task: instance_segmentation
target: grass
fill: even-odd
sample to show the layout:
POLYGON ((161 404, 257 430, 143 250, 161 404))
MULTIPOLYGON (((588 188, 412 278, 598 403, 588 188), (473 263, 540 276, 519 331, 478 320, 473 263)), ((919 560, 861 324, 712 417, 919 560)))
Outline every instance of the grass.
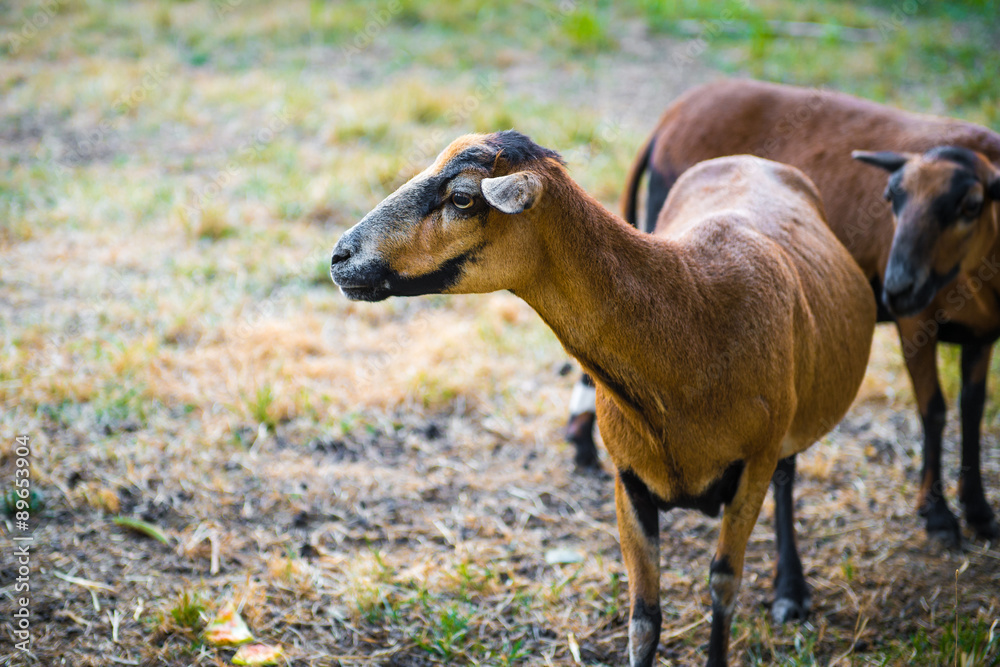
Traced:
POLYGON ((273 415, 274 394, 272 388, 269 384, 265 385, 257 389, 253 397, 248 406, 251 415, 258 424, 274 429, 277 424, 277 420, 273 415))
POLYGON ((204 616, 206 608, 198 593, 184 589, 179 595, 175 606, 170 611, 170 616, 179 627, 195 633, 204 625, 204 616))
MULTIPOLYGON (((510 3, 406 1, 135 3, 125 12, 115 2, 10 3, 0 15, 0 334, 0 434, 30 433, 39 545, 35 613, 49 620, 32 663, 108 664, 109 659, 175 665, 225 663, 230 654, 204 647, 196 637, 206 613, 233 598, 260 640, 284 645, 295 664, 573 664, 568 635, 576 637, 584 665, 620 664, 624 656, 628 603, 609 483, 573 475, 560 431, 573 378, 558 342, 528 307, 510 295, 444 296, 355 305, 337 295, 327 276, 330 249, 340 234, 462 132, 517 128, 563 153, 575 178, 608 206, 615 206, 627 167, 662 107, 689 84, 726 73, 838 88, 909 107, 997 125, 996 10, 991 3, 923 3, 894 23, 896 3, 669 3, 650 0, 510 3), (176 549, 109 527, 119 513, 158 526, 176 549), (567 547, 585 555, 578 565, 549 565, 545 553, 567 547), (788 35, 794 22, 822 23, 818 37, 788 35), (53 577, 54 570, 104 584, 92 590, 53 577), (111 640, 110 610, 121 613, 118 644, 111 640), (38 9, 52 14, 29 36, 38 9)), ((751 543, 733 646, 745 664, 908 664, 916 654, 942 664, 990 664, 998 654, 997 550, 976 545, 953 596, 957 557, 932 552, 913 513, 919 431, 905 370, 891 330, 879 331, 869 376, 846 423, 800 461, 800 542, 816 606, 810 625, 773 629, 766 622, 772 547, 769 500, 751 543)), ((698 663, 707 637, 705 576, 718 523, 679 511, 663 517, 664 662, 698 663)), ((991 397, 984 429, 986 482, 996 506, 998 402, 991 397)), ((955 403, 957 356, 944 352, 944 392, 955 403)), ((946 463, 955 479, 957 424, 952 413, 946 435, 946 463)), ((13 464, 0 456, 1 479, 13 464)))
POLYGON ((747 72, 756 77, 803 85, 826 86, 905 106, 913 105, 991 125, 1000 121, 1000 93, 985 80, 1000 64, 1000 54, 991 46, 1000 27, 996 2, 980 1, 939 3, 911 2, 842 3, 838 2, 790 3, 781 0, 756 3, 732 2, 711 5, 697 2, 662 3, 655 0, 639 0, 631 4, 646 17, 652 27, 668 34, 698 38, 707 44, 706 56, 715 67, 732 72, 747 72), (807 37, 790 38, 803 23, 814 24, 807 37))

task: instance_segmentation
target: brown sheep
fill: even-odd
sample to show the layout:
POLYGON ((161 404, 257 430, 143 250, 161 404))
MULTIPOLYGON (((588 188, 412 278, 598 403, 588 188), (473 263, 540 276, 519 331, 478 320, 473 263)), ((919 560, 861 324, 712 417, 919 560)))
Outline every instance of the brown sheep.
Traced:
MULTIPOLYGON (((961 527, 945 501, 941 476, 941 449, 946 407, 938 378, 936 348, 938 341, 962 345, 962 390, 961 401, 962 449, 959 498, 969 525, 980 538, 996 540, 1000 531, 984 492, 980 469, 980 430, 992 346, 1000 332, 1000 134, 960 120, 909 113, 844 94, 747 80, 723 80, 691 89, 668 108, 632 168, 623 202, 626 219, 637 225, 637 193, 643 172, 650 173, 645 228, 650 231, 675 179, 698 161, 742 152, 794 165, 812 179, 822 194, 830 227, 859 263, 880 302, 880 321, 896 321, 924 428, 923 469, 917 505, 930 535, 956 547, 961 544, 961 527), (893 173, 887 189, 884 174, 851 160, 852 148, 887 148, 898 152, 855 152, 855 158, 893 173)), ((597 460, 592 437, 594 414, 585 377, 575 390, 567 436, 576 446, 578 464, 597 460)))
POLYGON ((675 184, 652 235, 644 235, 601 206, 570 178, 557 154, 512 131, 490 135, 469 135, 452 142, 430 167, 397 190, 340 239, 332 255, 331 276, 348 298, 367 301, 429 293, 476 293, 508 289, 531 305, 596 382, 598 421, 616 471, 616 508, 630 595, 629 655, 632 666, 652 665, 660 631, 658 509, 695 508, 714 516, 724 506, 720 535, 710 570, 713 615, 708 664, 724 666, 746 545, 777 463, 808 447, 837 423, 854 399, 866 367, 877 312, 868 284, 854 261, 826 226, 818 193, 807 177, 792 167, 747 156, 711 160, 691 169, 675 184))

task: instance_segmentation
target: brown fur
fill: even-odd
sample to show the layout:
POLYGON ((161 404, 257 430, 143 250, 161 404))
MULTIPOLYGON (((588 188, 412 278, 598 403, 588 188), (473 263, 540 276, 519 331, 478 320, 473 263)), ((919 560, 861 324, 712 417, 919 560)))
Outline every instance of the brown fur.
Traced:
MULTIPOLYGON (((890 206, 880 198, 886 183, 886 173, 857 163, 851 157, 852 149, 889 149, 900 152, 922 153, 940 145, 955 145, 977 151, 995 165, 1000 159, 1000 135, 980 126, 956 120, 906 112, 844 94, 747 80, 725 80, 694 88, 678 99, 662 116, 651 138, 656 142, 649 162, 662 172, 679 174, 697 162, 726 155, 751 154, 792 165, 802 170, 820 189, 831 229, 852 254, 867 278, 883 277, 895 229, 890 206)), ((947 178, 943 171, 916 185, 916 191, 928 193, 942 184, 933 178, 947 178)), ((1000 312, 996 319, 977 326, 974 317, 967 324, 982 329, 1000 326, 1000 312)), ((983 246, 994 252, 1000 251, 1000 239, 993 235, 983 246)), ((626 194, 640 175, 636 164, 631 171, 626 194)), ((991 219, 997 208, 996 202, 983 213, 991 219)), ((948 305, 935 302, 931 309, 948 305)), ((625 209, 635 205, 627 199, 625 209)))
MULTIPOLYGON (((898 319, 899 330, 919 407, 926 423, 929 407, 941 395, 934 351, 943 322, 989 344, 1000 332, 1000 269, 1000 203, 988 197, 978 220, 971 224, 957 223, 938 231, 931 223, 931 202, 937 194, 947 191, 955 165, 947 160, 929 160, 920 154, 938 146, 959 146, 977 152, 981 159, 977 169, 995 174, 1000 157, 1000 134, 967 122, 905 112, 844 94, 745 80, 723 80, 690 90, 667 109, 649 140, 656 143, 641 152, 631 170, 623 204, 628 219, 635 220, 635 194, 646 163, 669 179, 702 160, 747 152, 798 167, 816 183, 822 195, 830 228, 849 250, 868 280, 883 284, 896 232, 920 236, 912 260, 944 276, 958 264, 958 277, 940 289, 920 315, 898 319), (890 205, 882 199, 887 173, 852 160, 853 148, 911 153, 903 172, 902 185, 910 198, 908 218, 895 223, 890 205)), ((938 447, 934 445, 929 456, 931 484, 940 485, 938 447)), ((920 493, 922 507, 927 497, 926 488, 920 493)))
MULTIPOLYGON (((744 550, 778 460, 807 447, 841 420, 864 375, 875 319, 875 305, 863 274, 825 224, 818 194, 804 174, 785 165, 744 156, 711 161, 691 170, 675 185, 654 236, 643 234, 624 223, 583 191, 554 159, 537 160, 524 168, 541 187, 530 209, 509 216, 491 208, 478 226, 453 224, 458 213, 445 206, 425 217, 398 224, 376 209, 338 244, 335 262, 348 261, 340 246, 366 247, 369 254, 396 253, 404 238, 422 239, 425 226, 444 229, 439 243, 480 248, 448 291, 457 293, 510 289, 530 304, 596 381, 599 424, 614 466, 635 475, 664 503, 702 494, 734 461, 746 464, 732 500, 725 508, 715 561, 731 565, 731 572, 712 572, 712 589, 718 628, 713 627, 711 657, 724 663, 733 606, 742 571, 744 550)), ((634 619, 637 606, 659 607, 658 543, 644 534, 638 514, 618 479, 616 495, 623 556, 628 570, 634 619)), ((650 625, 632 623, 633 664, 649 664, 656 645, 650 625)), ((511 171, 500 159, 491 170, 472 166, 454 179, 498 178, 511 171)), ((442 172, 459 152, 451 145, 425 175, 442 172)), ((459 138, 463 149, 483 138, 459 138)))

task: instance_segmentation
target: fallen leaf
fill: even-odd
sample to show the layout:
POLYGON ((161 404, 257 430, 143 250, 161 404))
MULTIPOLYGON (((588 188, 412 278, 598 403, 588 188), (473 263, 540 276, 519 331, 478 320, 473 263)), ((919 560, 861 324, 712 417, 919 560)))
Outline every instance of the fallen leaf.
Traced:
POLYGON ((545 553, 545 559, 548 564, 566 564, 577 563, 583 561, 584 557, 580 552, 570 549, 553 549, 545 553))
POLYGON ((248 627, 237 611, 233 603, 229 601, 204 630, 204 636, 207 642, 214 646, 235 646, 249 642, 253 640, 253 636, 248 627))
POLYGON ((251 644, 240 647, 232 659, 233 665, 243 666, 262 667, 272 665, 276 665, 283 656, 282 649, 278 646, 273 646, 261 644, 251 644))
POLYGON ((113 518, 113 524, 133 531, 154 539, 164 544, 168 544, 168 539, 157 527, 147 522, 136 519, 120 516, 113 518))

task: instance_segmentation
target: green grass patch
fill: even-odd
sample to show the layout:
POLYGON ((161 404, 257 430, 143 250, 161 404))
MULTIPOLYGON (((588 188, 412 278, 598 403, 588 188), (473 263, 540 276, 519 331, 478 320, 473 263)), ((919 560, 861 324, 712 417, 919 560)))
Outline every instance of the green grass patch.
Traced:
POLYGON ((177 625, 193 633, 199 631, 204 624, 204 615, 206 611, 206 607, 199 593, 185 588, 178 596, 176 602, 169 610, 169 615, 177 625))

